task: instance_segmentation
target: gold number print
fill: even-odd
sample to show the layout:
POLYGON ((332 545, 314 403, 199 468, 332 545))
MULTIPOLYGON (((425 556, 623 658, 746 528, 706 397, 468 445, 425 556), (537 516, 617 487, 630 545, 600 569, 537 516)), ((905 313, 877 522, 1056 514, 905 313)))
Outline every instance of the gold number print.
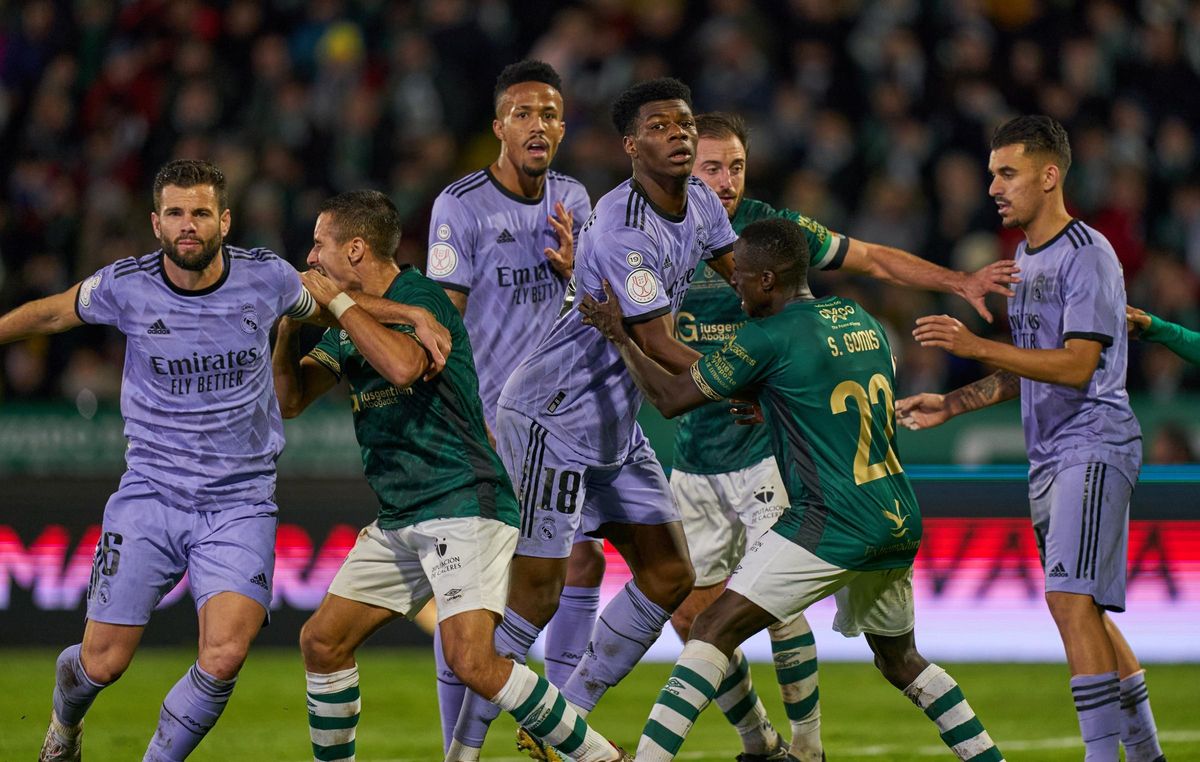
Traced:
POLYGON ((830 402, 832 413, 839 414, 847 412, 847 400, 853 398, 856 402, 860 418, 859 434, 853 468, 856 486, 890 475, 901 474, 903 470, 893 447, 894 421, 891 411, 893 407, 894 395, 887 378, 882 374, 876 374, 871 377, 867 390, 854 380, 847 380, 840 383, 833 391, 830 402), (885 414, 884 424, 887 441, 886 455, 882 462, 870 463, 872 408, 872 401, 878 402, 881 395, 885 414))

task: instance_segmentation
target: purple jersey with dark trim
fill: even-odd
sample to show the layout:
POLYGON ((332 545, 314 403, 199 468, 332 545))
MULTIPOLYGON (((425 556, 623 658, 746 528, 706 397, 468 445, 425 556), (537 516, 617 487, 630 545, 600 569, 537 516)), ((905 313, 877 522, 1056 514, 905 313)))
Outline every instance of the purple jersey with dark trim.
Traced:
POLYGON ((574 215, 573 235, 577 236, 592 207, 584 186, 569 176, 552 171, 547 172, 542 197, 531 199, 512 194, 486 168, 453 182, 436 198, 431 217, 426 274, 444 288, 469 294, 464 320, 473 349, 487 424, 495 430, 495 406, 505 381, 519 362, 537 346, 562 309, 567 282, 549 264, 543 250, 560 246, 557 235, 548 220, 559 201, 574 215))
POLYGON ((1020 396, 1025 437, 1030 463, 1030 492, 1038 495, 1058 471, 1071 465, 1100 461, 1121 469, 1132 484, 1136 482, 1141 462, 1141 429, 1131 408, 1126 388, 1127 353, 1128 345, 1124 310, 1126 299, 1122 268, 1109 241, 1098 231, 1074 219, 1059 234, 1038 249, 1030 249, 1024 241, 1018 246, 1016 256, 1022 279, 1009 301, 1009 319, 1015 346, 1028 349, 1058 349, 1070 338, 1092 339, 1103 346, 1099 364, 1086 389, 1022 379, 1020 396))
POLYGON ((127 338, 121 395, 128 469, 150 482, 169 502, 190 510, 213 511, 273 499, 276 461, 284 444, 282 424, 272 379, 269 332, 280 314, 305 316, 313 306, 293 267, 267 249, 247 250, 226 246, 223 251, 225 268, 220 280, 209 288, 193 292, 180 290, 166 279, 161 251, 136 258, 125 258, 107 266, 83 282, 76 297, 76 312, 83 322, 116 326, 127 338))
MULTIPOLYGON (((697 178, 688 180, 686 211, 678 217, 656 208, 630 179, 599 200, 592 215, 581 231, 577 245, 574 279, 579 293, 604 299, 602 280, 608 280, 628 322, 643 322, 677 312, 699 262, 730 251, 737 237, 717 196, 697 178)), ((500 405, 528 415, 585 457, 601 465, 623 462, 633 441, 637 414, 642 398, 617 351, 595 328, 583 324, 581 314, 572 308, 559 317, 542 343, 514 370, 501 394, 500 405)))

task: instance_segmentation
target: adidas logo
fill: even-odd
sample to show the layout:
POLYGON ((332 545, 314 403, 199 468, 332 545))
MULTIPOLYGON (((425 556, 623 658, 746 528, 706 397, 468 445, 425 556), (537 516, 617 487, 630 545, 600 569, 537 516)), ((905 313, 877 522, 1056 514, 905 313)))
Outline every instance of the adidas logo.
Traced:
POLYGON ((1056 578, 1065 578, 1069 576, 1061 562, 1055 564, 1049 573, 1047 577, 1056 578))
POLYGON ((509 243, 515 243, 516 241, 515 237, 505 228, 496 239, 496 243, 500 244, 509 243))
POLYGON ((260 587, 265 590, 268 589, 267 580, 264 573, 260 572, 251 578, 250 582, 260 587))
POLYGON ((171 331, 165 324, 162 319, 157 319, 146 332, 151 335, 166 335, 171 333, 171 331))

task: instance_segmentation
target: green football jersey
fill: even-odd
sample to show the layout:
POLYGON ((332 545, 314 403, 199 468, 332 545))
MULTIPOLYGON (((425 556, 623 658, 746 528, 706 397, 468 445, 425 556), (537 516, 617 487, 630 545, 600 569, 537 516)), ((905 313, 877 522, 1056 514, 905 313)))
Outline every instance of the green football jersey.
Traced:
MULTIPOLYGON (((750 467, 772 455, 770 441, 762 427, 737 425, 729 412, 730 404, 725 401, 704 406, 680 417, 676 431, 673 467, 685 472, 699 474, 729 473, 750 467)), ((718 273, 701 262, 698 267, 676 318, 677 338, 702 354, 720 347, 740 329, 746 320, 737 293, 718 273)), ((738 235, 750 223, 770 217, 780 217, 794 221, 803 228, 809 248, 812 269, 835 269, 840 266, 848 247, 847 239, 830 231, 818 222, 792 210, 775 209, 762 201, 743 199, 730 223, 738 235)))
MULTIPOLYGON (((487 436, 469 339, 460 315, 440 286, 410 267, 405 267, 388 288, 384 298, 426 309, 450 331, 453 347, 443 371, 430 381, 420 380, 403 390, 386 380, 363 358, 345 331, 330 328, 309 355, 340 379, 345 376, 349 381, 356 436, 360 445, 365 477, 380 501, 379 526, 385 529, 394 529, 437 518, 481 516, 517 526, 519 511, 512 485, 487 436)), ((412 334, 412 326, 400 324, 392 329, 412 334)))
POLYGON ((869 570, 904 567, 912 563, 920 543, 923 527, 917 501, 898 458, 894 438, 894 371, 890 348, 882 325, 853 300, 837 297, 791 302, 779 314, 749 322, 722 348, 695 362, 690 373, 698 386, 710 399, 723 399, 745 388, 756 393, 791 503, 772 529, 829 563, 846 569, 869 570))

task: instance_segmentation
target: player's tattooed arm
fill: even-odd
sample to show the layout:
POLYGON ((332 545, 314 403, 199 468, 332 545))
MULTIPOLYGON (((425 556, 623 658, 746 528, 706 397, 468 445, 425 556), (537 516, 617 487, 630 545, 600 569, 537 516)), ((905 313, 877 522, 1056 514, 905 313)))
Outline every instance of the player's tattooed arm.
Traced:
POLYGON ((646 398, 667 417, 671 418, 707 403, 709 399, 703 394, 691 377, 690 364, 679 372, 672 372, 647 355, 627 330, 618 300, 606 279, 603 284, 606 299, 602 302, 585 293, 578 308, 583 314, 585 323, 593 326, 617 347, 633 379, 646 398))
POLYGON ((999 403, 1020 396, 1020 378, 1015 374, 1002 370, 944 395, 928 393, 914 395, 897 401, 895 405, 896 420, 898 424, 912 430, 932 428, 957 415, 999 403))
POLYGON ((58 333, 83 324, 75 310, 76 297, 81 284, 77 284, 64 292, 48 297, 28 302, 0 317, 0 344, 21 340, 32 336, 58 333))
POLYGON ((971 273, 950 270, 902 250, 851 238, 842 269, 863 274, 896 285, 956 294, 966 301, 989 323, 994 319, 985 304, 985 297, 991 292, 1007 297, 1015 295, 1009 286, 1020 281, 1018 268, 1013 260, 1000 260, 971 273))

